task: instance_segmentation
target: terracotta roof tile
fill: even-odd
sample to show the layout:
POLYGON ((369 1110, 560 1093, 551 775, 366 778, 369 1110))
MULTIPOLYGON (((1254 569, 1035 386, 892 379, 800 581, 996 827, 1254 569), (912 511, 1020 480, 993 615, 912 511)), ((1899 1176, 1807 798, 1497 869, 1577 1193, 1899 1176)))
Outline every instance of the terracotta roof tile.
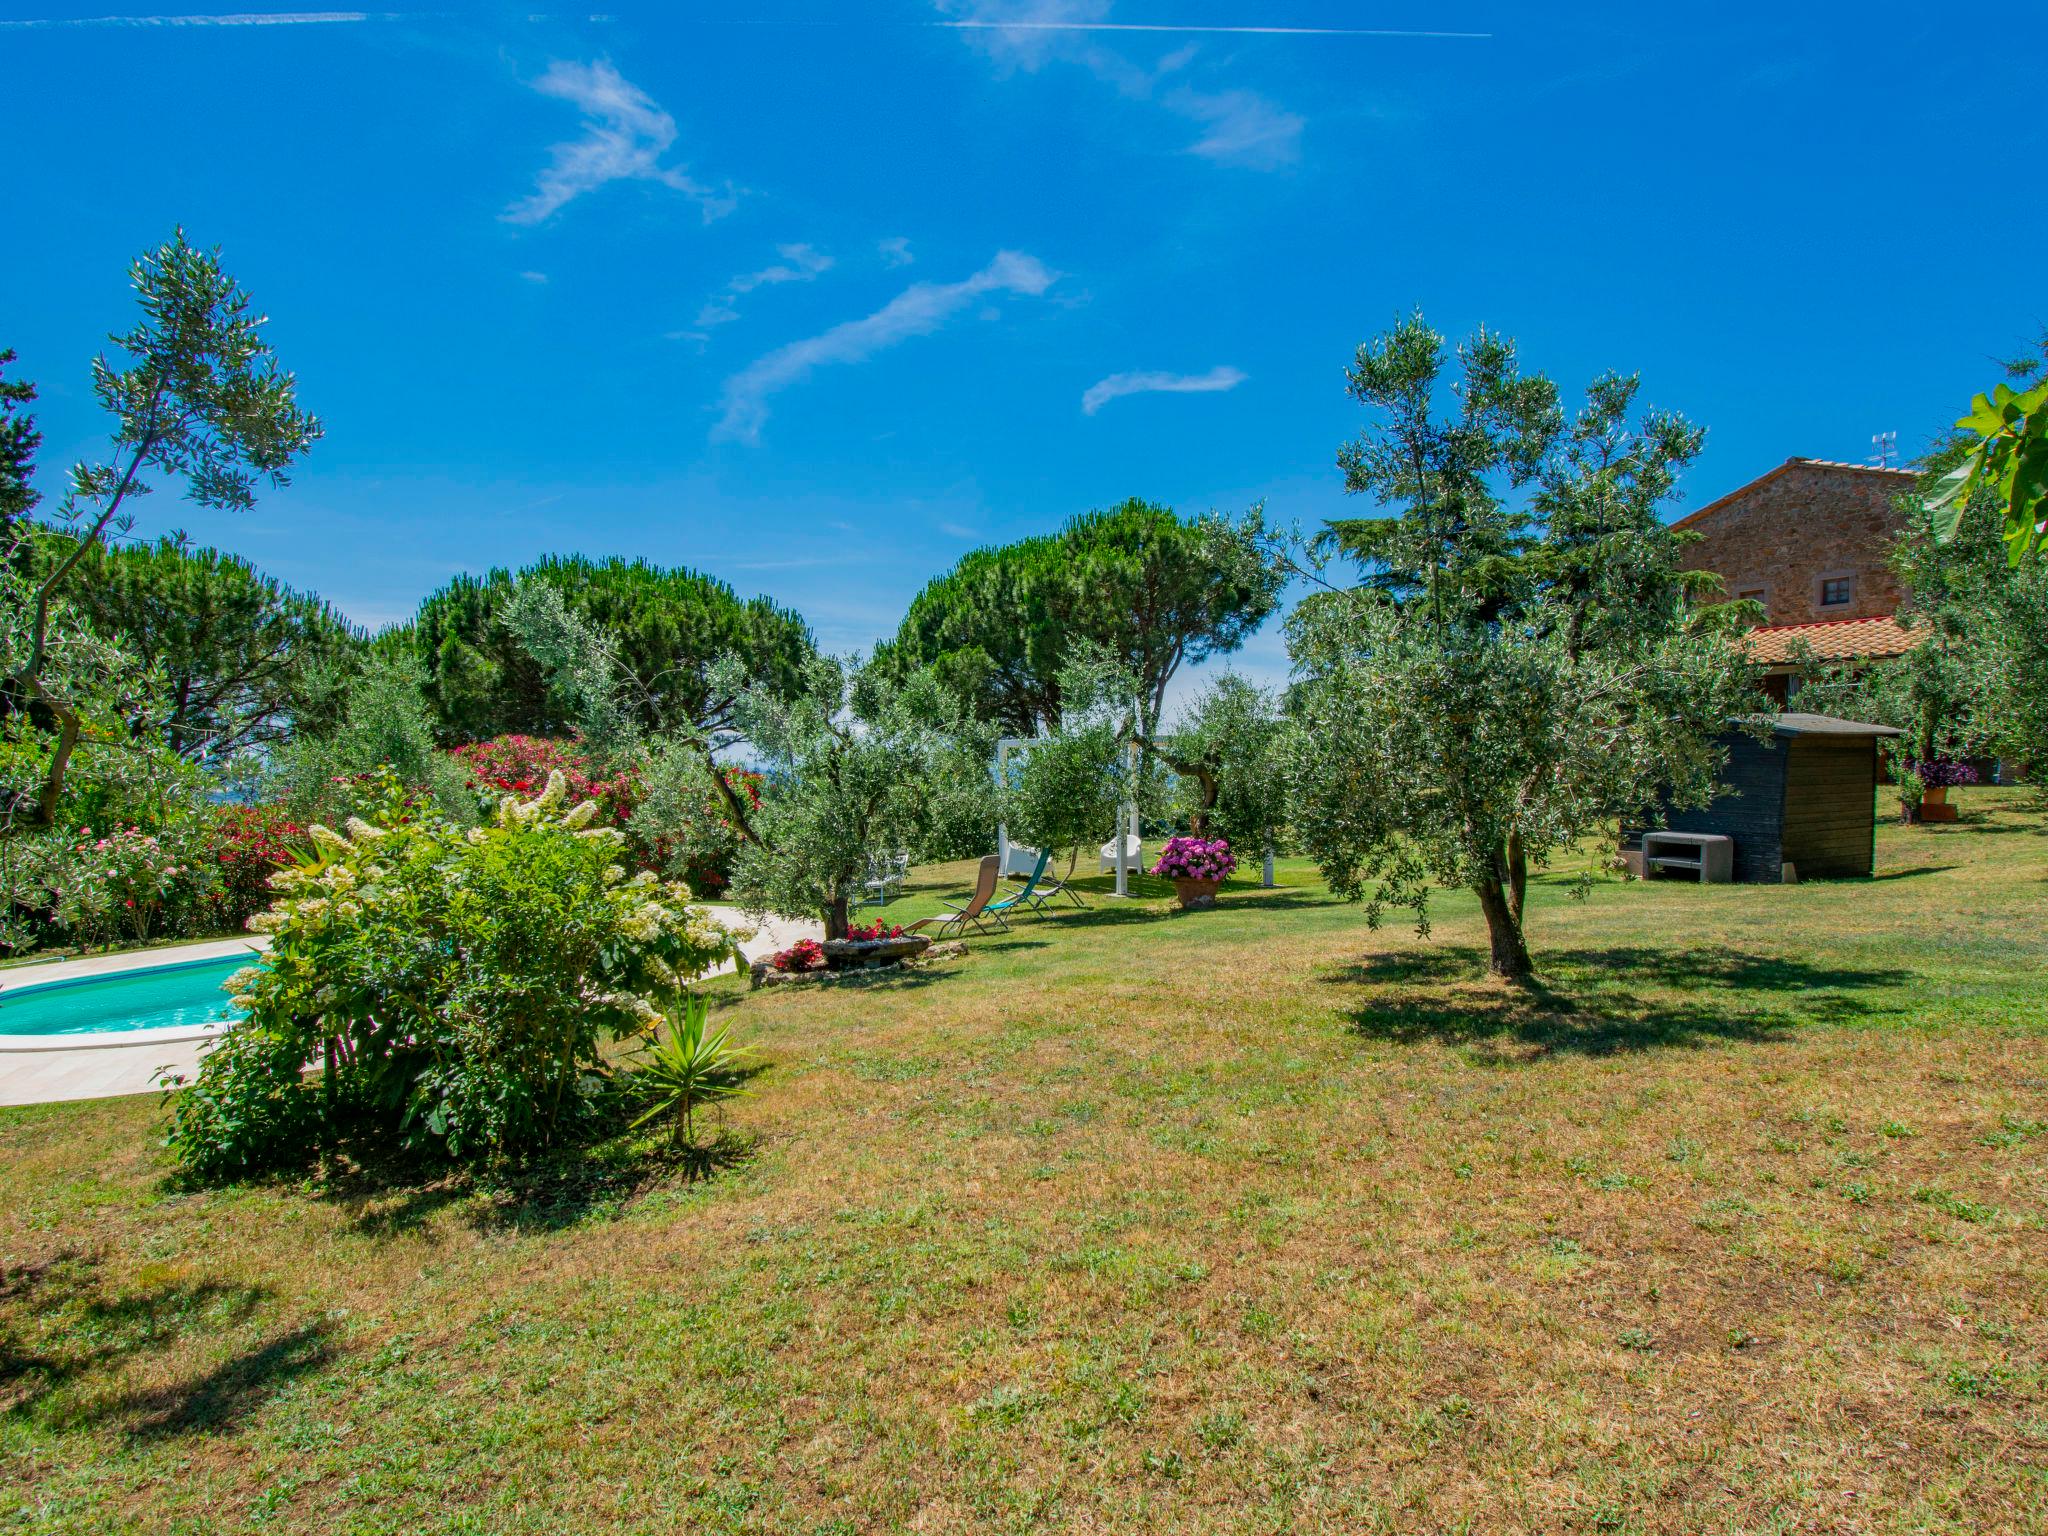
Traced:
POLYGON ((1926 630, 1908 630, 1892 616, 1761 626, 1750 631, 1744 641, 1753 659, 1765 665, 1787 664, 1802 642, 1818 660, 1837 660, 1893 657, 1904 654, 1925 639, 1926 630))

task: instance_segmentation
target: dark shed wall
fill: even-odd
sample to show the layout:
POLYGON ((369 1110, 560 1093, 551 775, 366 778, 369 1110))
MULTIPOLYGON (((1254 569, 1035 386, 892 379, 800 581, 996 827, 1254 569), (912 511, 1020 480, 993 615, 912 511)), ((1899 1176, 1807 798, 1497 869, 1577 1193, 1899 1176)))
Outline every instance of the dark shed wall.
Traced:
POLYGON ((1702 808, 1671 811, 1664 824, 1669 830, 1727 835, 1734 840, 1734 879, 1748 883, 1778 883, 1782 877, 1780 830, 1786 799, 1787 741, 1776 737, 1761 741, 1740 731, 1721 738, 1728 753, 1721 794, 1702 808))
POLYGON ((1787 763, 1782 857, 1794 863, 1801 879, 1868 876, 1874 873, 1876 751, 1874 739, 1804 735, 1791 741, 1787 763))

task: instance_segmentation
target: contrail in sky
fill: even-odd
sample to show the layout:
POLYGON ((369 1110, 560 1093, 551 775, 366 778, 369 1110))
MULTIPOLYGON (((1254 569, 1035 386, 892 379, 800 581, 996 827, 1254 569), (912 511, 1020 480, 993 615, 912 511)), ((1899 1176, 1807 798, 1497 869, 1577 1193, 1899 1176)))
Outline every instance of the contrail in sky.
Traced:
POLYGON ((137 15, 46 19, 0 20, 0 29, 20 30, 25 29, 135 27, 237 27, 316 24, 359 23, 375 19, 396 19, 357 11, 329 11, 296 13, 241 13, 198 15, 137 15))
MULTIPOLYGON (((49 18, 0 21, 0 30, 107 28, 219 28, 419 21, 459 16, 458 12, 375 13, 360 11, 311 11, 305 12, 125 15, 78 18, 49 18)), ((601 22, 613 19, 602 14, 555 17, 534 13, 523 18, 531 22, 559 19, 601 22)))
POLYGON ((1258 25, 1198 25, 1070 21, 950 20, 925 23, 933 27, 960 30, 1261 35, 1282 36, 1327 36, 1452 39, 1489 39, 1491 33, 1477 32, 1258 25))
MULTIPOLYGON (((1352 37, 1481 40, 1493 37, 1486 32, 1267 25, 1212 25, 1062 21, 944 20, 921 24, 941 29, 1002 31, 1250 35, 1285 37, 1352 37)), ((130 15, 92 17, 0 20, 0 30, 115 28, 246 27, 416 21, 457 13, 376 13, 360 11, 311 11, 305 12, 130 15)), ((600 23, 614 18, 602 13, 572 18, 600 23)), ((552 19, 544 16, 528 16, 529 21, 552 19)))

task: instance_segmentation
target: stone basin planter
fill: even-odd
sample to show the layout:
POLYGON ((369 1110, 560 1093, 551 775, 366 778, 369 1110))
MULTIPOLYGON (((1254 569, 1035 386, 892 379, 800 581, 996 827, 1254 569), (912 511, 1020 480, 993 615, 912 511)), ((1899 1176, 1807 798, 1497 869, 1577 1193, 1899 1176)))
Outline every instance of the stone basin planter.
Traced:
POLYGON ((822 946, 829 969, 873 968, 900 963, 906 959, 922 954, 932 943, 931 937, 921 934, 906 934, 898 937, 867 940, 826 940, 822 946))
POLYGON ((750 969, 752 984, 757 987, 800 982, 818 982, 878 975, 921 958, 961 955, 965 947, 957 942, 934 947, 932 938, 923 934, 908 934, 897 937, 871 940, 827 940, 820 945, 827 964, 822 968, 805 971, 777 971, 764 960, 754 960, 750 969))

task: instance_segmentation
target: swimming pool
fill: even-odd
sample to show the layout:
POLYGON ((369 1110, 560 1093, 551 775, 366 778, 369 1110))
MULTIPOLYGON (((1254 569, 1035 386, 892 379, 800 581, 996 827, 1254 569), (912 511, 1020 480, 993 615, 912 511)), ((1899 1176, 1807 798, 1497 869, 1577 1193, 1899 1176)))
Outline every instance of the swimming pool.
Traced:
POLYGON ((255 953, 47 982, 0 991, 0 1037, 97 1034, 200 1026, 231 1021, 236 1015, 221 985, 229 975, 259 960, 255 953))

